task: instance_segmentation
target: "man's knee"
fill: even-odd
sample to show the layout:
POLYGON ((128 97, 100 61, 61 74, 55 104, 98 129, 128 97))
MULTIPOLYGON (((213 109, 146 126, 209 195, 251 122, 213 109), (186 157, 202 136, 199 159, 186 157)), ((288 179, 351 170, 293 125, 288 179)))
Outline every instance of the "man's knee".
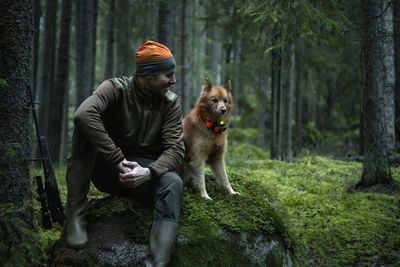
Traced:
POLYGON ((175 172, 165 172, 160 178, 160 182, 161 188, 166 189, 169 191, 173 191, 173 192, 178 194, 181 195, 183 194, 183 183, 181 177, 175 172))
POLYGON ((174 187, 175 188, 180 190, 181 192, 183 189, 183 184, 182 180, 179 175, 175 172, 167 172, 160 177, 160 182, 165 185, 174 187))

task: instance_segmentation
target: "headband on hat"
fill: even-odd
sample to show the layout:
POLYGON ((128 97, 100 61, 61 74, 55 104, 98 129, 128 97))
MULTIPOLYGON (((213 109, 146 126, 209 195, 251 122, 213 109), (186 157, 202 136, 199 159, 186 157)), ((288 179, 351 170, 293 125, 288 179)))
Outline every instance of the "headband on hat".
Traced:
POLYGON ((170 50, 165 46, 159 43, 152 41, 147 41, 138 48, 136 52, 136 75, 153 75, 165 73, 175 70, 175 61, 173 56, 170 50))

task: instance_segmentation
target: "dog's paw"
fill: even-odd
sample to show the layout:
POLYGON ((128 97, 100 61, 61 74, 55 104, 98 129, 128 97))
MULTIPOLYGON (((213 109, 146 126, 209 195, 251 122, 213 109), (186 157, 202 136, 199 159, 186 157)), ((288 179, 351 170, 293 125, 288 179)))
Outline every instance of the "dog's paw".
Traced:
POLYGON ((205 198, 205 199, 213 201, 212 200, 211 196, 210 198, 209 195, 206 193, 201 193, 201 197, 205 198))
POLYGON ((240 195, 240 193, 232 190, 233 191, 229 192, 229 195, 233 196, 240 195))

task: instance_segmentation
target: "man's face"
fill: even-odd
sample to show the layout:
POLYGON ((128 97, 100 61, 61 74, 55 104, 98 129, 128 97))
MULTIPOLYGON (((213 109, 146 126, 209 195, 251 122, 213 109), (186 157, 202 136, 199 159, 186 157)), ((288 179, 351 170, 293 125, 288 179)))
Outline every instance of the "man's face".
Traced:
POLYGON ((153 95, 159 95, 161 96, 165 94, 170 86, 176 83, 175 76, 173 71, 170 72, 165 74, 160 74, 155 76, 151 76, 149 82, 149 84, 150 90, 153 95))

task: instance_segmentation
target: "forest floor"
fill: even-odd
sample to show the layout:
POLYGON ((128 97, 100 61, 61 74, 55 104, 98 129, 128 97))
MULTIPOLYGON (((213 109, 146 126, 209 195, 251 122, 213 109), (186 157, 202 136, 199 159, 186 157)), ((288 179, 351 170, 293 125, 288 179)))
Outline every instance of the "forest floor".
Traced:
MULTIPOLYGON (((264 183, 270 184, 274 189, 283 207, 287 209, 289 216, 291 233, 297 243, 297 255, 302 266, 400 266, 400 192, 383 186, 378 186, 362 192, 358 192, 353 189, 355 184, 360 180, 362 169, 362 163, 338 161, 316 156, 298 158, 295 162, 289 163, 269 160, 234 163, 230 170, 254 177, 264 183)), ((400 180, 400 167, 395 167, 391 169, 393 177, 398 184, 400 180)))
MULTIPOLYGON (((264 159, 255 149, 245 149, 245 151, 233 151, 227 158, 228 175, 238 175, 242 177, 249 177, 269 187, 281 206, 288 215, 289 232, 294 241, 295 251, 300 266, 400 266, 400 192, 391 192, 376 188, 380 192, 357 192, 352 189, 361 177, 362 163, 338 161, 316 156, 309 156, 297 159, 291 163, 264 159)), ((56 169, 62 201, 66 201, 65 166, 56 169)), ((49 248, 61 237, 61 227, 42 232, 49 240, 48 244, 49 248)), ((392 167, 391 171, 396 182, 400 182, 400 167, 392 167)), ((92 186, 89 195, 91 199, 105 197, 92 186)), ((39 206, 36 202, 36 210, 39 215, 39 206)), ((235 189, 235 180, 231 185, 235 189)))

